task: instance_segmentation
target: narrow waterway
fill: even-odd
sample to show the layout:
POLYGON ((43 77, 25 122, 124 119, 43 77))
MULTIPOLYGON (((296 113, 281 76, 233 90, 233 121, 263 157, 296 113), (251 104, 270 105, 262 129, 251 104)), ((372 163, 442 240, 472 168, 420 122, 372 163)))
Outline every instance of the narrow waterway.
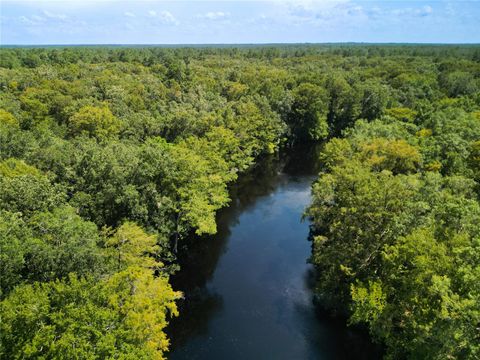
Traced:
POLYGON ((308 240, 309 224, 301 221, 303 211, 310 199, 310 186, 318 172, 314 148, 287 153, 281 158, 264 159, 251 173, 242 176, 231 190, 232 201, 229 207, 218 213, 218 234, 211 238, 190 239, 180 251, 180 261, 182 269, 173 279, 174 287, 184 292, 186 297, 181 306, 181 316, 173 321, 169 329, 169 334, 172 339, 172 350, 168 358, 175 360, 192 359, 219 360, 230 359, 378 359, 378 350, 369 341, 366 335, 346 327, 345 320, 332 318, 318 309, 313 303, 312 286, 313 270, 307 262, 310 252, 310 244, 308 240))

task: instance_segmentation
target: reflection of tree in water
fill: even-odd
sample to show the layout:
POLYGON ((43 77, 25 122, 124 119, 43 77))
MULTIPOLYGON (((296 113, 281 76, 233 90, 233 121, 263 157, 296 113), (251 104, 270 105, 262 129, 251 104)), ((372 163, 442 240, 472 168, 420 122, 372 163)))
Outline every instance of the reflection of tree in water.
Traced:
MULTIPOLYGON (((307 304, 299 303, 295 305, 295 311, 304 319, 302 323, 316 322, 316 326, 304 326, 303 329, 305 338, 311 339, 307 343, 313 348, 317 350, 310 353, 319 353, 327 355, 326 358, 334 358, 338 360, 347 360, 351 359, 364 360, 369 360, 382 359, 383 351, 381 346, 371 342, 367 329, 359 326, 346 326, 348 319, 344 316, 340 314, 333 315, 330 311, 325 310, 318 302, 315 307, 315 317, 312 317, 311 307, 307 304)), ((304 281, 306 288, 310 289, 313 301, 313 293, 316 277, 314 268, 312 266, 304 275, 304 281)))
POLYGON ((212 277, 220 257, 224 251, 227 240, 231 233, 230 229, 238 223, 241 214, 256 202, 259 197, 266 195, 273 191, 277 185, 278 175, 282 167, 281 162, 277 157, 270 156, 265 158, 247 173, 241 175, 236 183, 230 187, 230 195, 231 201, 229 206, 219 211, 217 215, 217 234, 213 236, 197 236, 193 235, 185 239, 179 247, 178 262, 182 270, 172 277, 172 283, 175 289, 183 290, 188 298, 188 292, 198 287, 204 287, 207 281, 212 277))
POLYGON ((283 170, 286 173, 293 176, 308 175, 316 175, 320 172, 320 167, 319 154, 324 143, 319 143, 312 145, 306 145, 302 147, 298 146, 296 148, 284 153, 283 155, 285 163, 283 170))
POLYGON ((172 350, 181 345, 188 339, 194 335, 203 333, 207 331, 208 322, 215 312, 221 310, 223 301, 220 295, 212 293, 206 288, 207 282, 212 278, 219 260, 225 249, 232 228, 238 223, 240 215, 253 206, 259 198, 271 194, 282 182, 288 180, 281 174, 284 172, 290 175, 296 175, 311 174, 316 152, 311 147, 286 151, 281 155, 274 155, 262 158, 250 171, 241 175, 235 184, 231 184, 230 191, 231 202, 227 208, 220 210, 217 216, 217 225, 218 231, 215 236, 194 236, 184 239, 179 248, 178 260, 181 270, 172 277, 172 283, 175 290, 184 291, 185 299, 179 304, 181 316, 171 321, 168 330, 172 343, 172 350))
POLYGON ((240 215, 248 208, 253 205, 258 198, 268 194, 275 189, 278 176, 283 164, 278 157, 271 156, 265 158, 247 173, 241 175, 237 182, 231 186, 230 191, 231 202, 227 208, 221 210, 217 215, 217 227, 218 231, 215 236, 192 236, 185 239, 179 249, 178 260, 181 270, 172 277, 173 288, 184 292, 185 299, 179 303, 180 317, 171 320, 168 330, 171 341, 171 349, 177 348, 194 335, 199 335, 207 331, 208 322, 214 314, 222 309, 223 301, 222 296, 210 292, 206 287, 207 282, 211 279, 231 233, 230 229, 238 223, 240 215))
POLYGON ((221 296, 217 294, 211 293, 205 288, 198 288, 189 293, 187 300, 180 304, 180 317, 171 320, 168 329, 168 334, 171 341, 171 350, 181 346, 194 336, 207 333, 208 329, 208 323, 213 314, 221 310, 223 306, 223 300, 221 296))

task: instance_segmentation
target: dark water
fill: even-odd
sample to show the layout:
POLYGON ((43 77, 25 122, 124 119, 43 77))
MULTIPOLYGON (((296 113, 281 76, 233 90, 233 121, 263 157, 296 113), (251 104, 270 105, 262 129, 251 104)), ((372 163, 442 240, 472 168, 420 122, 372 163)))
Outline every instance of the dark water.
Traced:
POLYGON ((212 238, 190 239, 180 253, 182 270, 173 280, 175 289, 184 291, 186 298, 180 309, 182 315, 170 324, 169 333, 172 340, 172 349, 169 359, 337 359, 378 359, 378 349, 371 345, 366 335, 346 327, 345 320, 331 318, 314 306, 311 287, 314 270, 306 262, 310 252, 310 244, 308 240, 308 222, 301 222, 302 213, 310 198, 310 186, 318 171, 315 165, 314 148, 285 155, 280 159, 266 159, 251 173, 243 176, 231 190, 232 204, 218 214, 218 234, 212 238))

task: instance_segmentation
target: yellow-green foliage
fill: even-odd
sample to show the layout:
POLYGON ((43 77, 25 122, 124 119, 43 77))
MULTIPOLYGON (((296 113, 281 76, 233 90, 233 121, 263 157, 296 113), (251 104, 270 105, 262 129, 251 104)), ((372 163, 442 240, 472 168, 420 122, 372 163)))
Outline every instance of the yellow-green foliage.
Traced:
POLYGON ((107 247, 113 247, 116 251, 116 260, 120 269, 129 266, 136 266, 153 269, 162 266, 162 263, 156 261, 154 257, 158 252, 159 248, 157 244, 157 236, 148 234, 139 226, 130 222, 126 222, 117 229, 114 235, 107 239, 106 244, 107 247))
POLYGON ((180 144, 173 149, 172 154, 174 160, 179 183, 184 185, 178 188, 177 192, 179 199, 178 215, 179 219, 185 220, 195 228, 197 234, 214 234, 216 231, 215 211, 227 204, 229 199, 224 176, 229 177, 228 173, 223 173, 211 171, 212 168, 220 165, 225 162, 219 157, 217 164, 211 164, 198 153, 185 146, 185 142, 180 144))
POLYGON ((394 118, 398 120, 404 121, 413 122, 416 116, 417 116, 417 112, 409 108, 401 107, 397 107, 395 108, 391 108, 386 110, 385 114, 394 118))
POLYGON ((324 148, 320 156, 323 164, 330 168, 341 163, 342 162, 351 159, 354 155, 354 153, 350 142, 345 139, 334 138, 325 144, 324 148))
POLYGON ((40 176, 41 174, 39 170, 34 167, 27 164, 22 160, 11 158, 0 162, 0 175, 8 177, 12 177, 25 175, 40 176))
POLYGON ((99 139, 104 139, 116 136, 120 130, 120 122, 111 112, 107 106, 100 107, 90 106, 84 106, 69 119, 69 130, 72 135, 86 134, 99 139))
POLYGON ((373 167, 379 169, 387 169, 397 173, 405 173, 415 171, 419 166, 421 162, 421 157, 419 149, 409 144, 404 140, 389 140, 382 138, 376 138, 370 142, 362 144, 361 149, 362 155, 366 161, 368 163, 373 167))
POLYGON ((248 90, 248 86, 244 84, 236 82, 231 82, 227 84, 225 88, 225 92, 228 98, 234 100, 238 100, 242 95, 246 94, 248 90))
POLYGON ((479 121, 480 121, 480 111, 477 111, 473 112, 474 117, 479 121))
POLYGON ((416 136, 422 138, 424 138, 432 136, 432 130, 430 129, 420 129, 420 130, 416 132, 416 136))
POLYGON ((433 161, 425 165, 425 169, 429 171, 437 172, 441 170, 442 166, 441 162, 437 161, 433 161))
POLYGON ((153 359, 164 359, 163 353, 168 350, 169 342, 164 330, 168 323, 168 317, 179 316, 175 300, 180 299, 181 293, 172 290, 167 278, 160 276, 156 276, 150 271, 138 266, 133 266, 111 277, 107 282, 105 288, 109 296, 108 303, 122 320, 122 325, 125 329, 125 335, 128 342, 139 345, 153 359))
POLYGON ((14 127, 18 128, 19 127, 19 123, 17 119, 10 113, 4 110, 5 109, 0 109, 0 123, 1 125, 5 125, 10 127, 14 127))
POLYGON ((133 266, 100 281, 79 278, 72 274, 68 280, 39 283, 18 286, 0 305, 2 320, 0 324, 0 358, 48 359, 105 359, 109 358, 150 359, 163 360, 170 344, 164 331, 170 317, 179 315, 175 302, 181 294, 172 290, 167 278, 153 275, 152 271, 141 267, 133 266))
POLYGON ((353 309, 353 313, 351 317, 351 322, 373 322, 378 319, 386 304, 386 295, 382 291, 381 282, 374 282, 370 281, 367 286, 359 282, 351 285, 351 296, 354 304, 353 309))

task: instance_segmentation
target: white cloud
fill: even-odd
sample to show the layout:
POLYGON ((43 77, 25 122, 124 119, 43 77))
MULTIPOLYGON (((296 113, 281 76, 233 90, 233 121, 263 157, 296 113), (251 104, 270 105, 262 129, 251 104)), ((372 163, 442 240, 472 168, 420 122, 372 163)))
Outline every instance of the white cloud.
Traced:
POLYGON ((168 11, 162 11, 159 13, 151 9, 148 13, 150 17, 157 19, 163 24, 168 25, 179 25, 179 21, 175 18, 173 14, 168 11))
POLYGON ((49 12, 51 11, 44 10, 43 13, 47 18, 59 20, 65 21, 67 18, 68 17, 64 14, 60 14, 49 12))
POLYGON ((179 23, 178 21, 170 12, 166 11, 162 11, 159 15, 159 17, 164 24, 171 24, 178 25, 179 23))
POLYGON ((223 19, 230 16, 230 13, 226 12, 218 11, 216 12, 208 12, 203 16, 206 18, 212 20, 223 19))
POLYGON ((346 0, 314 1, 302 0, 304 1, 287 1, 279 4, 275 18, 275 23, 290 25, 297 27, 309 26, 331 28, 335 26, 342 26, 339 24, 348 24, 348 26, 364 26, 368 21, 368 14, 364 4, 357 2, 346 0))
POLYGON ((136 17, 134 13, 127 11, 123 13, 125 14, 124 15, 128 17, 136 17))
POLYGON ((32 15, 31 18, 31 19, 35 21, 42 22, 46 20, 46 19, 40 16, 36 15, 32 15))
POLYGON ((293 25, 298 25, 302 26, 306 24, 318 25, 319 24, 331 23, 352 17, 364 17, 364 10, 362 6, 348 0, 313 1, 311 0, 302 0, 298 1, 287 1, 279 4, 279 13, 277 17, 283 22, 293 25))
POLYGON ((289 15, 302 18, 311 18, 315 16, 316 8, 315 10, 311 3, 307 2, 301 2, 297 3, 293 2, 295 3, 288 3, 288 9, 289 7, 288 13, 289 15))
POLYGON ((247 21, 248 24, 254 24, 263 26, 267 26, 275 24, 275 20, 273 17, 265 15, 266 14, 260 14, 260 15, 249 18, 247 21))
POLYGON ((424 17, 429 15, 433 13, 433 10, 431 6, 426 5, 420 8, 408 8, 396 9, 391 12, 392 15, 399 16, 407 16, 424 17))
POLYGON ((446 7, 445 8, 445 12, 448 16, 452 17, 456 15, 456 11, 452 3, 447 3, 446 7))
POLYGON ((69 32, 70 28, 83 27, 87 25, 85 21, 76 19, 68 16, 62 13, 57 13, 46 10, 41 10, 42 16, 35 14, 27 16, 19 16, 16 20, 23 26, 27 29, 37 28, 50 29, 61 29, 62 32, 69 32))
POLYGON ((36 22, 29 18, 25 16, 21 16, 17 19, 21 20, 19 21, 25 24, 31 25, 35 25, 36 23, 36 22))
POLYGON ((432 13, 433 11, 432 7, 428 5, 424 6, 421 10, 419 10, 418 14, 421 16, 426 16, 432 13))
POLYGON ((31 25, 33 26, 40 25, 44 24, 47 20, 46 18, 36 15, 31 15, 33 16, 21 16, 18 18, 20 21, 22 23, 26 25, 31 25))

